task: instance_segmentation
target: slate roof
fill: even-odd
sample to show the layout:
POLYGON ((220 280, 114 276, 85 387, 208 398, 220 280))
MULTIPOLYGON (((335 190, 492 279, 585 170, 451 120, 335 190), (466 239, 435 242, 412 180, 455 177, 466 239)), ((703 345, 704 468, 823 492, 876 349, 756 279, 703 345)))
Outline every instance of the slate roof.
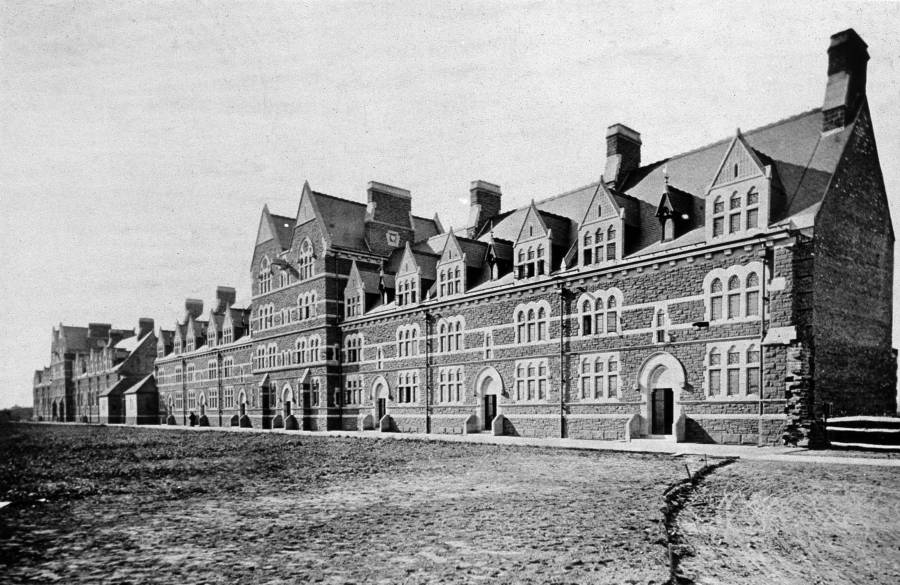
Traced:
POLYGON ((156 383, 153 375, 151 374, 145 377, 125 390, 124 394, 128 395, 141 394, 151 394, 156 393, 157 389, 156 383))
POLYGON ((291 245, 295 223, 295 218, 271 214, 270 215, 276 230, 276 236, 282 249, 288 249, 291 245))
MULTIPOLYGON (((819 108, 753 130, 742 132, 743 136, 762 161, 774 167, 775 175, 785 191, 786 204, 780 216, 772 217, 772 224, 792 222, 797 226, 810 225, 853 128, 853 124, 832 132, 822 133, 822 113, 819 108)), ((657 209, 666 187, 666 173, 670 184, 678 192, 682 204, 691 203, 696 224, 702 226, 704 197, 734 137, 730 137, 699 148, 642 166, 628 174, 613 194, 621 204, 630 205, 638 226, 636 238, 629 247, 629 255, 637 255, 704 242, 703 227, 691 230, 670 242, 662 243, 657 209)), ((577 227, 598 186, 594 183, 536 202, 536 206, 547 222, 546 213, 568 218, 571 231, 570 241, 577 237, 577 227)), ((493 236, 515 242, 529 206, 501 213, 493 222, 493 236)), ((490 229, 486 227, 478 238, 482 241, 488 241, 490 229)))

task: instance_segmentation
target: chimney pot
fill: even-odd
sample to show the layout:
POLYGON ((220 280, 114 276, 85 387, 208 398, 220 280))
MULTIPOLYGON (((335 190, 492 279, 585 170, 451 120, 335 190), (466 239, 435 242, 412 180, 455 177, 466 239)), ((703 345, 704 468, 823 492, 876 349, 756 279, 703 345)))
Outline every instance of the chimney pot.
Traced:
POLYGON ((500 213, 502 196, 501 189, 498 185, 481 180, 471 181, 470 190, 470 211, 467 229, 467 237, 472 238, 477 237, 477 235, 489 221, 500 213))
POLYGON ((631 171, 636 169, 640 166, 641 154, 641 140, 640 133, 622 124, 618 123, 610 126, 607 130, 606 136, 607 146, 607 154, 606 163, 603 175, 605 182, 616 185, 631 171))

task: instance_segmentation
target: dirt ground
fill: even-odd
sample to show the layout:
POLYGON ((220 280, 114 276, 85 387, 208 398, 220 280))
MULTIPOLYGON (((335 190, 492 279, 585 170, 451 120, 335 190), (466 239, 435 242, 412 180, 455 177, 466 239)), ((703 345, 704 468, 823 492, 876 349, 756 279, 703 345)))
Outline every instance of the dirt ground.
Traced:
POLYGON ((701 483, 678 518, 678 524, 685 541, 693 550, 693 556, 682 559, 681 570, 697 584, 763 584, 806 585, 829 584, 900 584, 900 469, 883 467, 755 462, 744 461, 718 470, 701 483))
POLYGON ((660 522, 661 494, 667 485, 684 474, 683 462, 664 456, 616 454, 454 443, 298 437, 243 433, 205 433, 75 426, 13 425, 0 428, 0 500, 13 502, 0 511, 0 573, 6 583, 539 583, 664 583, 669 576, 660 522))

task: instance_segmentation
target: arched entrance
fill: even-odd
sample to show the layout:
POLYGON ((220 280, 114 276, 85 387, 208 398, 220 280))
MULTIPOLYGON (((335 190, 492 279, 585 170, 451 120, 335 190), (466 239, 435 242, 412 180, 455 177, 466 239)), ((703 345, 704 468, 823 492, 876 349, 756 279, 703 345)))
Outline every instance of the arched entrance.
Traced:
POLYGON ((674 436, 674 422, 680 416, 680 394, 685 385, 686 376, 684 367, 678 359, 666 352, 659 352, 651 356, 642 364, 638 379, 643 405, 642 433, 646 435, 659 436, 674 436))
POLYGON ((390 396, 390 392, 388 384, 384 377, 380 376, 374 381, 372 388, 372 394, 374 402, 374 409, 373 413, 376 429, 381 420, 386 414, 387 403, 390 396))
POLYGON ((292 412, 293 396, 293 392, 291 387, 288 383, 283 388, 281 397, 283 409, 283 414, 285 418, 291 416, 292 412))
POLYGON ((476 416, 478 417, 480 430, 491 431, 494 418, 500 413, 499 397, 503 394, 503 385, 502 378, 494 367, 486 367, 476 376, 474 388, 477 404, 476 416))
POLYGON ((53 400, 52 405, 52 416, 51 420, 56 421, 58 420, 58 415, 57 402, 53 400))

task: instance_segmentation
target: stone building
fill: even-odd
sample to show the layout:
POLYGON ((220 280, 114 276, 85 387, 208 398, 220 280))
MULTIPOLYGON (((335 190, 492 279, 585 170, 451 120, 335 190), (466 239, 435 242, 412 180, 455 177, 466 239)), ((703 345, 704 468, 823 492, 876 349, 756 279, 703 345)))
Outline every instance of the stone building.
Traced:
MULTIPOLYGON (((369 182, 366 204, 317 192, 304 184, 295 216, 278 216, 263 208, 251 264, 252 296, 250 309, 232 309, 233 292, 219 288, 216 307, 203 321, 201 302, 188 300, 184 320, 170 333, 160 332, 156 370, 162 420, 171 424, 241 425, 265 428, 366 429, 444 433, 492 432, 511 435, 611 439, 665 436, 680 440, 763 444, 814 440, 826 415, 895 413, 896 358, 891 346, 893 233, 866 95, 867 45, 850 29, 831 37, 823 106, 650 164, 642 161, 642 134, 620 123, 608 127, 600 181, 504 211, 500 186, 484 181, 471 182, 469 223, 462 229, 445 229, 438 220, 413 215, 410 191, 378 182, 369 182)), ((35 398, 54 395, 43 372, 36 372, 35 398)))
POLYGON ((152 319, 141 318, 136 329, 115 329, 110 324, 92 323, 85 327, 60 326, 53 328, 51 344, 51 366, 35 372, 35 419, 75 422, 124 422, 124 390, 153 372, 155 338, 152 319))
POLYGON ((245 426, 249 426, 256 402, 252 401, 253 382, 250 370, 249 309, 235 308, 236 290, 229 287, 217 287, 215 305, 203 320, 203 301, 189 298, 185 303, 185 314, 172 331, 161 330, 158 336, 156 348, 155 379, 159 394, 159 410, 157 414, 160 423, 199 426, 237 426, 243 416, 245 426))

